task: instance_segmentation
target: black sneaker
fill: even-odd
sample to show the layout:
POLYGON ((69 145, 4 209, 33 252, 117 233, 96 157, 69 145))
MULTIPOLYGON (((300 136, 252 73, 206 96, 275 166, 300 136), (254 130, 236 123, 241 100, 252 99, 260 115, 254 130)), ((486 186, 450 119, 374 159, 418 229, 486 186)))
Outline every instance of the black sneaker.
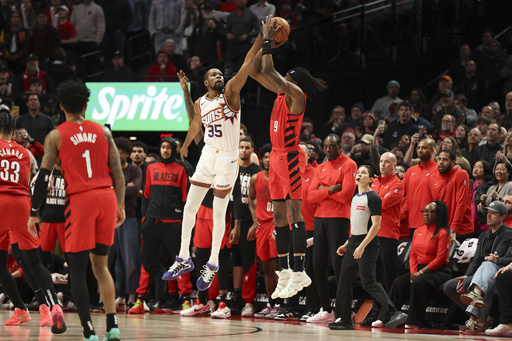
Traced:
POLYGON ((394 329, 400 325, 405 323, 407 321, 408 315, 400 311, 395 311, 391 316, 387 322, 385 323, 385 327, 390 330, 394 329))
POLYGON ((307 311, 306 313, 305 311, 305 314, 301 316, 300 321, 306 321, 308 318, 313 316, 317 314, 311 311, 307 311))
POLYGON ((353 323, 351 322, 353 321, 347 322, 341 321, 341 318, 339 318, 333 323, 331 323, 328 325, 329 329, 334 330, 354 330, 355 328, 353 323))
POLYGON ((299 321, 301 317, 301 316, 298 312, 288 310, 284 312, 279 314, 274 317, 275 320, 296 321, 299 321))
POLYGON ((151 310, 157 313, 172 313, 173 311, 171 307, 171 302, 163 299, 158 301, 153 304, 153 301, 152 304, 150 306, 150 310, 151 310))
POLYGON ((360 322, 360 326, 372 326, 372 324, 375 320, 371 314, 371 312, 364 320, 360 322))

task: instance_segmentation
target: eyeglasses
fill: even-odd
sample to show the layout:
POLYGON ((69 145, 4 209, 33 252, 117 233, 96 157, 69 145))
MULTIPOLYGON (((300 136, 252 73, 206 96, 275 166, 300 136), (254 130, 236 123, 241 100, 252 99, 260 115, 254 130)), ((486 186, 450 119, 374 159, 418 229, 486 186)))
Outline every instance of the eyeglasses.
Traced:
POLYGON ((451 120, 442 120, 442 123, 455 123, 451 120))
POLYGON ((471 134, 472 133, 468 134, 468 136, 477 137, 478 137, 478 134, 475 133, 471 134))
POLYGON ((398 173, 405 173, 405 170, 401 169, 395 169, 395 172, 398 173))
POLYGON ((314 151, 314 148, 308 148, 309 151, 312 152, 314 151))
POLYGON ((430 214, 436 213, 438 211, 434 210, 421 210, 421 212, 425 214, 425 213, 430 214))

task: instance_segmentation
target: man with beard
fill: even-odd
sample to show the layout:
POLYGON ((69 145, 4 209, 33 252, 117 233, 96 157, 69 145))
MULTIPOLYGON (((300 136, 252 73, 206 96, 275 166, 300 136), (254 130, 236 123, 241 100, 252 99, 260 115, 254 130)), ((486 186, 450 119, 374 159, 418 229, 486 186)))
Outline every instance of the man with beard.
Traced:
POLYGON ((503 150, 503 148, 499 142, 499 133, 501 129, 497 123, 492 123, 488 125, 487 134, 487 143, 481 145, 475 150, 478 155, 478 160, 484 160, 488 162, 492 165, 494 164, 496 157, 496 153, 503 150))
POLYGON ((451 239, 455 241, 456 235, 460 241, 466 240, 466 235, 474 232, 474 226, 471 214, 471 204, 469 184, 469 177, 467 172, 458 168, 454 168, 456 161, 456 154, 451 150, 443 150, 439 153, 438 160, 438 169, 442 179, 444 180, 444 192, 440 200, 444 201, 447 205, 449 217, 450 235, 451 239))
POLYGON ((431 158, 435 148, 435 142, 428 138, 418 142, 417 148, 417 152, 420 162, 415 166, 408 169, 403 179, 405 190, 405 197, 404 206, 402 210, 402 215, 408 219, 410 233, 411 238, 415 229, 424 225, 424 223, 421 211, 428 203, 438 200, 440 200, 442 192, 441 180, 436 162, 431 158))
POLYGON ((217 271, 219 262, 218 257, 222 240, 225 230, 225 215, 231 192, 238 173, 238 164, 240 125, 240 92, 248 77, 248 71, 256 54, 262 45, 263 38, 260 34, 246 56, 243 64, 238 73, 225 84, 222 72, 218 68, 213 68, 207 71, 204 77, 204 83, 208 92, 200 98, 193 104, 188 87, 188 79, 182 70, 178 74, 184 95, 188 117, 192 117, 191 125, 181 151, 182 160, 188 156, 188 148, 193 139, 202 132, 201 125, 205 127, 204 139, 205 144, 195 172, 190 181, 191 185, 185 207, 183 221, 183 229, 180 252, 175 262, 164 275, 162 279, 169 280, 176 279, 182 274, 192 271, 194 267, 189 250, 191 236, 198 209, 209 188, 214 188, 213 214, 214 224, 212 234, 212 248, 210 257, 197 282, 198 290, 206 290, 210 286, 217 271))

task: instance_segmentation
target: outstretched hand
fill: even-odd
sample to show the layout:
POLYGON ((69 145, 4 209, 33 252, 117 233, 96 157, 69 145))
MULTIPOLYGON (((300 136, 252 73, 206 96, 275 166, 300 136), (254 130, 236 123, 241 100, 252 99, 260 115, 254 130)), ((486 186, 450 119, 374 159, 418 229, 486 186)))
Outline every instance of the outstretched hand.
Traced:
POLYGON ((183 70, 180 70, 178 73, 178 75, 181 87, 184 91, 187 90, 188 92, 188 86, 189 80, 187 76, 186 75, 183 70))

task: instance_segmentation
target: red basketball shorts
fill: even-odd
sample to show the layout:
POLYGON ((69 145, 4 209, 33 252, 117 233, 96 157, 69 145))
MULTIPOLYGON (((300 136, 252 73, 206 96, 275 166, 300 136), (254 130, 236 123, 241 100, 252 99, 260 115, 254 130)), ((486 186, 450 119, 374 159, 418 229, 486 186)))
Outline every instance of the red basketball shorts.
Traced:
POLYGON ((305 153, 301 150, 285 152, 280 152, 273 150, 270 155, 269 182, 269 188, 272 200, 278 200, 297 199, 302 200, 302 177, 306 164, 305 153))
POLYGON ((65 246, 65 236, 64 238, 65 222, 55 223, 47 223, 43 222, 41 228, 39 235, 40 239, 41 250, 47 252, 53 252, 55 245, 57 236, 58 236, 62 251, 66 253, 65 246))
POLYGON ((2 218, 0 221, 0 240, 5 242, 0 242, 0 249, 7 251, 8 249, 8 244, 5 240, 10 238, 11 245, 12 244, 18 243, 19 249, 26 250, 34 249, 39 247, 39 239, 34 237, 29 233, 27 225, 29 218, 31 205, 31 201, 28 196, 4 194, 0 194, 0 206, 2 209, 2 218), (11 231, 9 236, 8 237, 9 231, 11 231))
POLYGON ((260 227, 256 231, 256 250, 258 258, 262 261, 265 261, 277 257, 276 239, 273 236, 274 226, 273 219, 268 219, 270 220, 260 221, 260 227))
POLYGON ((64 233, 66 252, 78 252, 95 249, 97 243, 109 246, 113 245, 117 207, 117 201, 115 193, 112 188, 102 188, 74 194, 70 196, 66 199, 67 206, 65 212, 66 219, 64 233))

